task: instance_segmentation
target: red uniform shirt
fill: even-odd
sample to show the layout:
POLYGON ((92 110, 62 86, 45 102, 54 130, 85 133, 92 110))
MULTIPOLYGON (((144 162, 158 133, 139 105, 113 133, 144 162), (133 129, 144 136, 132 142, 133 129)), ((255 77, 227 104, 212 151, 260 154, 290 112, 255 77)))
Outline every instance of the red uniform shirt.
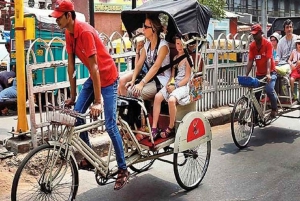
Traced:
POLYGON ((257 69, 256 74, 258 76, 263 76, 267 74, 267 63, 268 59, 271 59, 271 67, 270 72, 274 72, 275 70, 275 63, 272 54, 272 50, 273 48, 271 42, 264 38, 262 38, 262 43, 260 48, 257 48, 256 43, 254 40, 250 45, 249 52, 249 60, 255 60, 257 69))
POLYGON ((118 76, 118 72, 114 62, 101 40, 96 31, 93 27, 86 23, 75 20, 74 23, 74 34, 72 34, 67 30, 65 31, 66 39, 66 48, 68 54, 73 54, 75 48, 75 54, 89 70, 90 69, 88 59, 89 57, 95 54, 97 55, 97 63, 99 71, 101 82, 101 87, 105 87, 110 85, 114 83, 118 76))

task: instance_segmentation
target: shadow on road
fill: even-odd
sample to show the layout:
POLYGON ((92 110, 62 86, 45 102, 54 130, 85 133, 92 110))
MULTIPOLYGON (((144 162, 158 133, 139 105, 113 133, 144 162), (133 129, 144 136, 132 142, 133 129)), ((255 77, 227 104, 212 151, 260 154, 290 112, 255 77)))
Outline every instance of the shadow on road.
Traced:
POLYGON ((288 143, 288 144, 292 143, 300 136, 300 132, 299 130, 295 130, 273 126, 269 126, 269 127, 258 129, 260 128, 255 129, 254 133, 248 145, 251 147, 252 146, 261 146, 265 144, 282 143, 288 143))
POLYGON ((262 146, 266 144, 287 143, 288 144, 293 143, 299 136, 300 138, 300 131, 291 129, 284 128, 273 126, 269 126, 264 128, 258 128, 260 127, 255 128, 254 132, 247 147, 243 149, 239 149, 239 148, 235 146, 234 142, 230 143, 224 144, 224 146, 219 148, 218 150, 222 152, 222 155, 227 154, 235 154, 241 152, 245 152, 252 151, 254 150, 250 148, 252 147, 257 147, 262 146))
MULTIPOLYGON (((183 190, 177 183, 172 183, 154 176, 150 174, 145 174, 143 175, 131 176, 129 183, 122 189, 118 191, 114 191, 113 188, 114 183, 104 186, 100 186, 87 191, 81 194, 76 197, 76 201, 99 201, 97 200, 106 201, 122 201, 126 200, 131 201, 153 201, 153 200, 157 201, 162 200, 162 201, 169 200, 184 201, 189 200, 185 197, 189 192, 183 190)), ((81 185, 85 185, 82 182, 81 185)), ((201 188, 201 185, 197 188, 201 188)))

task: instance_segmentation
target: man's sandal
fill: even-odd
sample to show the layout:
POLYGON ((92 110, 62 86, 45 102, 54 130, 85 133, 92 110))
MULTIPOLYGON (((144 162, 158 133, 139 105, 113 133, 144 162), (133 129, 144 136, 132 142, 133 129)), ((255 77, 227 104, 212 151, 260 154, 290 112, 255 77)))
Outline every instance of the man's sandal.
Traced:
POLYGON ((118 175, 115 183, 114 190, 119 190, 125 186, 128 182, 128 181, 130 174, 128 170, 127 169, 123 170, 124 169, 119 169, 118 171, 118 175))
POLYGON ((87 159, 83 158, 78 164, 78 168, 84 170, 93 170, 94 168, 94 167, 87 159))
POLYGON ((171 135, 175 134, 175 128, 173 127, 174 128, 166 127, 168 128, 164 129, 165 130, 161 132, 160 135, 161 138, 167 138, 171 135))

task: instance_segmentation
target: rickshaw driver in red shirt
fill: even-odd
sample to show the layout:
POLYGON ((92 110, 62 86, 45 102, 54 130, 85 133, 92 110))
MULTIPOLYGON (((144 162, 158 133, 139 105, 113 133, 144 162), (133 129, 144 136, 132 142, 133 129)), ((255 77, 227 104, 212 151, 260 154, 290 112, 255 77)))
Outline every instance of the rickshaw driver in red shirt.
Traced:
MULTIPOLYGON (((270 117, 275 118, 277 114, 277 98, 275 94, 275 86, 277 75, 275 68, 275 64, 274 60, 272 56, 272 43, 262 36, 263 33, 260 24, 256 24, 251 27, 251 33, 254 39, 254 41, 250 44, 249 51, 249 57, 247 65, 246 74, 248 76, 253 66, 254 60, 256 64, 256 77, 259 79, 267 78, 267 83, 265 87, 266 92, 271 102, 271 112, 270 117)), ((256 97, 259 101, 260 93, 256 93, 256 97)))
MULTIPOLYGON (((101 94, 103 98, 105 122, 106 129, 112 141, 116 156, 118 167, 118 174, 114 188, 116 190, 121 189, 127 182, 129 175, 125 160, 121 136, 118 129, 116 120, 117 98, 118 74, 117 69, 112 59, 94 28, 85 22, 81 22, 77 20, 73 2, 69 0, 58 0, 55 4, 55 9, 50 16, 55 18, 58 25, 61 29, 65 29, 66 43, 66 47, 68 55, 68 74, 70 82, 71 92, 71 98, 65 101, 67 105, 74 105, 74 110, 81 113, 85 113, 90 106, 90 113, 94 116, 99 116, 102 111, 102 105, 101 94), (84 83, 77 100, 76 99, 75 54, 88 69, 90 76, 84 83)), ((88 160, 84 159, 77 165, 82 169, 88 169, 93 167, 88 160)), ((91 147, 89 137, 87 132, 82 132, 79 136, 91 147)), ((76 126, 81 125, 85 123, 83 119, 77 117, 76 126)))

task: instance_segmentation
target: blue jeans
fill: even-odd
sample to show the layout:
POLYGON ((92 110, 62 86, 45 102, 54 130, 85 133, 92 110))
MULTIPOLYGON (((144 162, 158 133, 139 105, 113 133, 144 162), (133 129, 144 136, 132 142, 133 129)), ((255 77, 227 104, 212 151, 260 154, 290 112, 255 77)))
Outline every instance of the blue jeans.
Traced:
MULTIPOLYGON (((277 109, 277 97, 275 95, 275 88, 274 90, 275 86, 277 77, 277 74, 274 72, 272 72, 271 75, 271 81, 265 85, 265 88, 267 95, 269 98, 271 102, 271 109, 274 111, 278 110, 277 109)), ((265 77, 266 76, 255 76, 259 79, 261 79, 265 77)), ((260 98, 260 93, 259 96, 260 98)))
POLYGON ((13 84, 11 87, 6 88, 1 91, 0 92, 0 99, 7 98, 16 98, 17 96, 17 90, 16 81, 17 83, 16 79, 14 79, 13 84))
MULTIPOLYGON (((117 93, 118 79, 113 84, 106 87, 101 87, 101 93, 103 98, 105 122, 106 129, 110 137, 113 144, 115 150, 118 167, 121 169, 127 169, 126 165, 122 141, 117 124, 116 118, 117 102, 117 93)), ((94 100, 93 82, 92 82, 91 78, 88 78, 83 85, 75 105, 74 110, 81 113, 85 113, 94 100)), ((89 139, 88 132, 83 132, 79 134, 83 141, 91 147, 89 139)), ((78 117, 75 126, 85 124, 84 120, 78 117)))

